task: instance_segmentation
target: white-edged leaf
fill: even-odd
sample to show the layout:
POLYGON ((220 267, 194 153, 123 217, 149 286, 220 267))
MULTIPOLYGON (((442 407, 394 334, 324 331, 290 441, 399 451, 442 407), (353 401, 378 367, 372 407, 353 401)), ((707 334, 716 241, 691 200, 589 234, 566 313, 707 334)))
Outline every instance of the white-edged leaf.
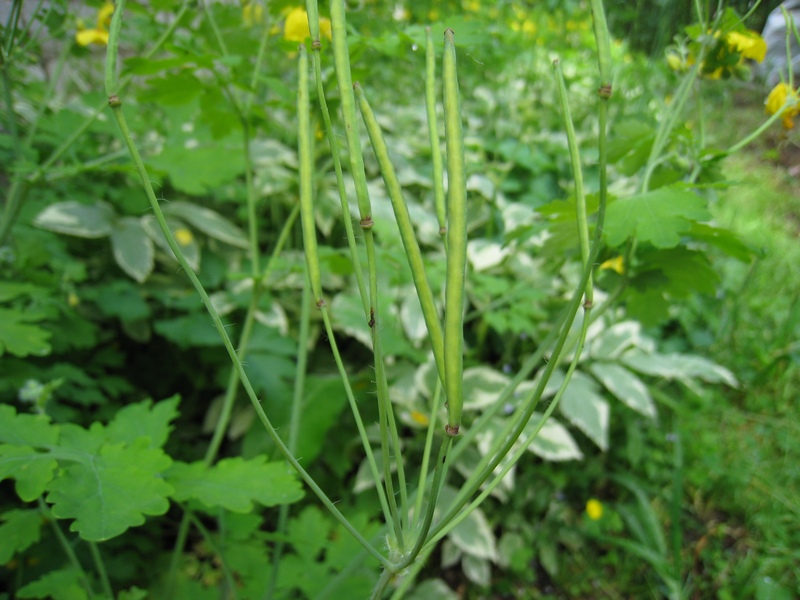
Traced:
POLYGON ((703 357, 685 354, 646 354, 637 350, 630 350, 622 355, 622 362, 633 370, 650 375, 659 376, 669 379, 676 379, 688 381, 695 377, 709 383, 725 383, 732 387, 738 387, 738 382, 734 375, 727 369, 703 357))
POLYGON ((174 201, 164 205, 163 210, 165 214, 183 219, 210 237, 237 247, 248 248, 248 239, 246 233, 227 219, 215 211, 183 201, 174 201))
POLYGON ((561 412, 570 423, 577 427, 599 447, 604 451, 608 449, 609 411, 608 402, 597 393, 597 385, 587 376, 575 371, 561 400, 560 407, 561 412))
POLYGON ((449 568, 455 565, 461 560, 463 553, 451 540, 446 538, 442 544, 441 549, 441 561, 440 566, 443 568, 449 568))
POLYGON ((469 410, 482 409, 496 402, 500 393, 509 381, 508 377, 496 370, 483 366, 470 368, 465 370, 463 376, 464 402, 463 408, 469 410))
POLYGON ((462 569, 467 578, 474 583, 487 588, 491 582, 491 566, 488 560, 470 555, 466 555, 462 560, 462 569))
MULTIPOLYGON (((448 538, 466 555, 497 561, 496 539, 482 510, 478 508, 473 511, 448 534, 448 538)), ((458 494, 456 490, 449 486, 444 486, 440 493, 437 503, 437 512, 441 517, 441 511, 447 509, 458 494)))
POLYGON ((591 372, 612 394, 629 407, 646 416, 654 419, 657 415, 655 405, 647 387, 639 378, 630 371, 622 366, 613 363, 593 362, 590 367, 591 372))
POLYGON ((414 376, 415 388, 424 396, 429 398, 434 394, 436 382, 438 379, 437 371, 434 360, 431 360, 419 366, 414 376))
MULTIPOLYGON (((527 450, 545 460, 552 461, 582 460, 584 457, 577 444, 567 428, 551 416, 544 424, 534 439, 528 445, 527 450)), ((526 437, 532 434, 543 416, 541 413, 534 413, 525 428, 523 436, 526 437)))
POLYGON ((499 243, 484 239, 476 239, 468 242, 467 251, 467 256, 475 271, 484 271, 500 264, 507 257, 510 252, 508 248, 503 247, 499 243))
POLYGON ((633 321, 625 321, 613 325, 607 328, 591 341, 591 356, 596 359, 603 360, 613 360, 618 358, 624 351, 632 346, 637 347, 652 346, 652 341, 642 335, 640 323, 633 321))
MULTIPOLYGON (((368 459, 364 458, 361 463, 356 474, 355 481, 353 488, 353 493, 358 494, 369 489, 375 487, 376 483, 368 459)), ((378 475, 383 481, 382 456, 382 450, 374 450, 373 452, 375 461, 378 469, 378 475)), ((396 462, 392 461, 390 468, 391 472, 396 472, 397 468, 396 462)))
POLYGON ((429 579, 416 586, 409 594, 405 596, 406 600, 429 600, 433 598, 440 600, 459 600, 459 595, 455 592, 443 581, 438 579, 429 579))
MULTIPOLYGON (((200 256, 201 254, 199 244, 189 228, 183 221, 172 218, 167 218, 166 221, 169 228, 178 243, 185 258, 194 271, 198 271, 200 267, 200 256)), ((161 230, 155 217, 151 215, 144 215, 140 220, 142 227, 148 235, 156 244, 160 248, 171 258, 177 260, 161 230)))
POLYGON ((111 235, 115 218, 114 209, 107 203, 98 201, 92 204, 85 204, 75 201, 66 201, 50 205, 37 216, 34 221, 35 226, 52 231, 84 238, 99 238, 111 235))
POLYGON ((130 276, 140 283, 144 282, 153 269, 154 261, 154 251, 153 242, 142 227, 139 219, 131 217, 125 217, 115 222, 111 235, 111 240, 114 258, 118 265, 130 276))
POLYGON ((405 296, 401 304, 399 312, 400 319, 404 330, 409 339, 416 344, 426 339, 428 333, 419 300, 412 287, 405 296))

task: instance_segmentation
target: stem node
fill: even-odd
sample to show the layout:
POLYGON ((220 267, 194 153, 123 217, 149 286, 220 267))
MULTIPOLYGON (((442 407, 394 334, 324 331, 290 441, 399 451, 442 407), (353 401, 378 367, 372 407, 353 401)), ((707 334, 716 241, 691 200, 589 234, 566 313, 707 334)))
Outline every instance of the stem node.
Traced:
POLYGON ((108 103, 111 108, 115 108, 121 106, 122 102, 119 96, 115 94, 114 95, 110 95, 108 99, 108 103))

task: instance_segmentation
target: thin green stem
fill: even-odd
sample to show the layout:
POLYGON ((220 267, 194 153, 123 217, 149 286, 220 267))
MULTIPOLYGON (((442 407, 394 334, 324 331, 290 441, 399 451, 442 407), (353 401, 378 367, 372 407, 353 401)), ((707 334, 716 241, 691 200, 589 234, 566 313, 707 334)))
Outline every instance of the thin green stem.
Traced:
POLYGON ((112 108, 123 138, 129 150, 154 214, 169 245, 208 311, 251 402, 260 420, 280 451, 335 518, 374 556, 383 564, 392 564, 366 540, 341 513, 313 479, 290 452, 265 413, 223 324, 207 293, 181 251, 180 247, 172 235, 155 194, 144 164, 134 143, 123 112, 120 100, 112 108))
MULTIPOLYGON (((298 339, 297 360, 287 446, 292 454, 296 453, 302 413, 310 334, 310 321, 312 300, 310 280, 306 276, 304 283, 301 303, 300 327, 298 339)), ((281 559, 284 548, 284 540, 279 538, 273 550, 271 577, 265 599, 273 598, 277 584, 281 559)), ((282 504, 279 509, 276 531, 279 536, 285 533, 290 509, 290 504, 282 504)))
POLYGON ((94 597, 94 594, 91 583, 86 572, 83 568, 69 541, 59 526, 55 518, 47 505, 40 496, 37 500, 40 511, 45 519, 49 522, 58 541, 68 560, 76 571, 79 573, 80 577, 90 599, 94 597))
POLYGON ((317 93, 332 157, 342 211, 343 220, 357 283, 365 314, 368 319, 369 313, 369 302, 359 254, 357 248, 350 210, 344 183, 338 144, 328 108, 322 82, 320 48, 318 44, 312 45, 314 53, 314 64, 317 93))
POLYGON ((187 510, 186 514, 188 514, 192 525, 199 531, 210 550, 219 560, 225 579, 228 588, 227 593, 222 594, 224 598, 237 598, 237 586, 231 570, 228 564, 221 547, 216 543, 212 534, 194 514, 187 510))
POLYGON ((109 580, 105 564, 96 542, 89 541, 88 544, 97 572, 99 576, 105 597, 109 600, 114 600, 114 595, 113 590, 109 580))
POLYGON ((179 525, 175 543, 171 554, 170 565, 165 587, 165 591, 163 596, 164 600, 172 600, 181 558, 188 536, 191 519, 191 509, 184 506, 183 516, 179 525))
POLYGON ((415 529, 416 524, 421 515, 428 469, 435 431, 439 402, 442 390, 442 386, 441 381, 437 380, 434 393, 431 397, 431 403, 429 409, 429 422, 427 427, 426 438, 420 469, 419 480, 417 490, 417 495, 414 512, 414 521, 410 529, 415 529))

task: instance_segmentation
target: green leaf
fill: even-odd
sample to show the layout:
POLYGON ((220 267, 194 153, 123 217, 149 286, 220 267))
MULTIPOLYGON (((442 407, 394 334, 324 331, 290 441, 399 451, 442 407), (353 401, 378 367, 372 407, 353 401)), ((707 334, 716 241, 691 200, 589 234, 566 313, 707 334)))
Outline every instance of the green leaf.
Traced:
MULTIPOLYGON (((478 508, 472 512, 451 531, 448 537, 464 554, 475 557, 497 561, 497 555, 496 538, 482 510, 478 508)), ((456 492, 452 487, 446 486, 441 491, 437 504, 440 507, 448 506, 455 497, 456 492)))
POLYGON ((749 261, 755 253, 754 249, 745 244, 734 232, 725 229, 713 227, 709 225, 700 223, 693 223, 691 228, 688 233, 691 237, 715 246, 730 256, 741 261, 749 261))
POLYGON ((604 451, 608 449, 609 413, 608 402, 597 393, 597 386, 590 378, 579 372, 575 372, 572 377, 558 407, 570 423, 577 427, 599 447, 604 451))
POLYGON ((104 202, 96 202, 92 204, 85 204, 74 201, 67 201, 50 205, 35 218, 34 225, 41 228, 60 233, 86 238, 98 238, 111 235, 115 218, 114 209, 108 204, 104 202))
POLYGON ((710 219, 705 200, 690 190, 673 187, 663 187, 656 190, 620 199, 608 206, 605 225, 606 242, 611 246, 619 246, 632 236, 640 242, 649 242, 658 248, 672 248, 680 242, 680 234, 689 230, 694 221, 710 219))
POLYGON ((217 212, 207 208, 182 201, 174 201, 164 206, 164 213, 174 217, 181 218, 213 238, 240 248, 248 248, 248 239, 245 232, 217 212))
POLYGON ((157 333, 174 342, 182 348, 197 346, 222 346, 222 340, 209 315, 204 311, 202 312, 194 312, 187 315, 169 320, 163 320, 155 321, 153 325, 154 329, 157 333))
POLYGON ((177 406, 180 400, 180 395, 175 395, 152 406, 152 400, 126 406, 119 410, 106 428, 108 439, 113 443, 125 442, 130 444, 143 437, 149 439, 149 448, 161 448, 166 442, 170 432, 173 428, 169 423, 178 416, 177 406))
MULTIPOLYGON (((174 143, 166 147, 160 155, 148 159, 154 168, 165 171, 175 188, 190 195, 203 195, 218 187, 231 182, 245 170, 244 151, 240 141, 234 136, 218 140, 189 138, 183 143, 174 143)), ((164 205, 165 212, 169 205, 164 205)))
POLYGON ((35 543, 39 541, 43 519, 39 510, 33 509, 29 510, 11 510, 0 515, 0 520, 4 521, 0 528, 0 564, 5 564, 18 552, 23 551, 35 543))
MULTIPOLYGON (((550 461, 582 460, 584 457, 573 437, 566 428, 551 416, 542 427, 537 435, 528 446, 527 450, 544 459, 550 461)), ((530 436, 543 416, 543 414, 534 412, 524 431, 525 436, 530 436)))
POLYGON ((45 415, 17 414, 15 408, 6 404, 0 404, 0 443, 16 445, 43 446, 55 445, 59 432, 58 426, 51 425, 49 418, 45 415))
POLYGON ((0 445, 0 481, 9 478, 15 479, 15 489, 18 495, 23 501, 30 502, 41 496, 47 485, 53 478, 54 471, 57 467, 57 461, 47 454, 39 453, 29 446, 22 446, 0 445))
POLYGON ((601 332, 595 339, 591 340, 590 351, 592 357, 599 360, 615 360, 627 349, 632 346, 653 345, 650 341, 642 336, 641 324, 635 321, 624 321, 612 325, 601 332))
POLYGON ((645 384, 631 372, 618 364, 595 362, 589 367, 592 374, 615 396, 622 402, 634 410, 653 419, 657 416, 655 405, 645 384))
POLYGON ((489 561, 485 559, 469 555, 465 555, 462 560, 462 569, 468 580, 480 586, 487 587, 491 584, 491 565, 489 561))
POLYGON ((34 582, 28 584, 17 591, 16 598, 38 598, 52 600, 87 600, 87 593, 81 583, 82 579, 80 571, 69 568, 49 572, 34 582))
POLYGON ((45 356, 51 352, 51 346, 47 341, 51 336, 50 332, 38 326, 26 323, 26 321, 36 321, 42 319, 41 315, 29 314, 13 309, 0 309, 0 357, 7 352, 16 356, 25 357, 32 355, 37 356, 45 356))
POLYGON ((113 254, 117 263, 127 274, 140 283, 144 282, 153 269, 154 263, 154 249, 152 241, 143 228, 139 220, 131 217, 124 217, 115 223, 111 236, 113 254))
POLYGON ((53 514, 59 518, 75 518, 70 530, 78 531, 82 538, 94 541, 101 541, 120 535, 130 527, 144 524, 145 516, 165 514, 169 506, 167 498, 172 492, 172 487, 161 478, 161 473, 171 465, 171 459, 160 450, 150 448, 150 440, 141 438, 131 445, 119 444, 107 444, 100 448, 100 453, 83 462, 74 463, 66 467, 48 487, 47 501, 53 504, 53 514))
POLYGON ((193 463, 175 463, 168 473, 168 479, 175 488, 174 496, 177 501, 197 499, 209 508, 222 507, 233 512, 250 512, 253 508, 253 502, 257 502, 265 506, 271 506, 295 502, 303 497, 303 491, 294 472, 283 462, 266 462, 266 457, 260 456, 247 461, 241 458, 224 459, 212 467, 207 467, 200 461, 193 463))

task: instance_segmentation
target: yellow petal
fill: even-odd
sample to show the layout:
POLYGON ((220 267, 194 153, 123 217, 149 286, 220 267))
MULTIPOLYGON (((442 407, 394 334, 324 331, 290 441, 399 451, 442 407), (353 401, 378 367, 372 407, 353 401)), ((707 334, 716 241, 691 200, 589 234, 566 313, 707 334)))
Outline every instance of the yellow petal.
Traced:
POLYGON ((319 20, 320 33, 321 37, 327 38, 329 41, 332 40, 332 27, 330 19, 322 16, 319 20))
POLYGON ((175 231, 174 234, 175 239, 180 246, 187 246, 193 242, 193 236, 191 231, 185 228, 180 228, 175 231))
POLYGON ((757 32, 748 30, 744 33, 738 32, 732 32, 728 34, 725 39, 729 46, 744 57, 755 60, 758 62, 762 62, 766 56, 767 46, 763 38, 757 32))
POLYGON ((98 29, 107 29, 110 25, 111 18, 115 9, 115 5, 111 2, 107 2, 98 10, 97 25, 98 29))
POLYGON ((422 426, 426 426, 429 424, 429 420, 428 416, 421 412, 416 410, 412 410, 410 414, 411 419, 416 423, 422 426))
POLYGON ((76 42, 81 46, 87 46, 91 44, 104 45, 108 45, 108 31, 97 29, 86 29, 76 32, 76 42))
POLYGON ((297 7, 289 12, 286 18, 284 29, 284 38, 288 41, 302 42, 310 37, 310 33, 308 21, 308 15, 304 9, 297 7))
POLYGON ((617 257, 604 261, 599 267, 601 270, 604 269, 612 270, 620 274, 620 275, 624 274, 624 262, 622 256, 617 256, 617 257))
POLYGON ((246 27, 251 27, 262 22, 263 22, 264 10, 263 6, 259 4, 246 3, 242 8, 242 20, 246 27))

